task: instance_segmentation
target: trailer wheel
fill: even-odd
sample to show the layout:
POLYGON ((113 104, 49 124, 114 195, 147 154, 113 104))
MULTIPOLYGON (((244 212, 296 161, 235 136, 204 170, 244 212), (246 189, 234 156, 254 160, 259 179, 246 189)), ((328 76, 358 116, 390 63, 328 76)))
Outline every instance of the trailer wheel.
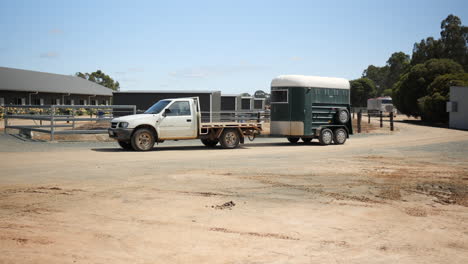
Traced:
POLYGON ((239 132, 235 129, 224 129, 224 130, 221 135, 220 139, 220 143, 222 147, 227 149, 231 149, 235 148, 239 146, 240 140, 239 132))
POLYGON ((333 140, 335 144, 344 144, 346 142, 347 138, 347 134, 346 130, 342 128, 339 128, 334 131, 334 133, 333 140))
POLYGON ((126 141, 118 141, 118 143, 122 149, 127 150, 133 150, 131 143, 126 141))
POLYGON ((151 150, 154 145, 155 141, 155 138, 152 131, 146 128, 141 128, 139 129, 133 133, 131 140, 131 144, 134 150, 141 151, 146 151, 151 150))
POLYGON ((305 143, 310 143, 312 140, 312 138, 302 138, 302 141, 305 143))
POLYGON ((217 145, 219 141, 218 140, 202 139, 201 140, 201 141, 205 146, 210 147, 211 147, 211 148, 216 146, 217 145))
POLYGON ((328 145, 332 143, 333 139, 333 131, 327 128, 326 129, 322 129, 319 136, 319 142, 323 145, 328 145))
POLYGON ((299 141, 300 138, 298 137, 289 137, 287 138, 290 143, 295 144, 299 141))
POLYGON ((336 115, 336 119, 340 124, 344 124, 348 123, 350 115, 349 114, 348 110, 344 109, 341 109, 337 111, 336 115))

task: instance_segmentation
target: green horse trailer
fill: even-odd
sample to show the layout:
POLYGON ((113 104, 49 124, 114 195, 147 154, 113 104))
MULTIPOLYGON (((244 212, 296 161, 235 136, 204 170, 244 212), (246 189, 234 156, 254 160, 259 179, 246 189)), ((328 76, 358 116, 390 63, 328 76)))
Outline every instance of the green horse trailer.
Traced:
POLYGON ((301 139, 305 142, 310 142, 313 138, 318 138, 320 143, 324 145, 333 144, 344 144, 349 135, 353 133, 350 115, 350 85, 348 80, 340 78, 334 78, 310 76, 292 75, 281 75, 271 81, 271 123, 270 132, 271 136, 286 137, 292 143, 296 143, 301 139))

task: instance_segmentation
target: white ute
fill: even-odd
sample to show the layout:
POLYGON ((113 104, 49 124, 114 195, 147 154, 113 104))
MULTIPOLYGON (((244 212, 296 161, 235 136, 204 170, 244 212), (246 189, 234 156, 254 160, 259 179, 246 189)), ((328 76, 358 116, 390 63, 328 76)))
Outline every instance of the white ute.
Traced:
POLYGON ((131 115, 115 118, 111 122, 111 127, 108 131, 110 137, 116 139, 121 147, 128 150, 145 151, 151 150, 156 142, 161 143, 168 140, 201 139, 202 143, 208 147, 214 147, 219 143, 224 148, 234 148, 238 147, 240 143, 244 143, 244 136, 253 137, 261 133, 262 127, 260 123, 242 123, 232 122, 202 123, 198 96, 191 98, 164 99, 159 101, 142 114, 131 115))

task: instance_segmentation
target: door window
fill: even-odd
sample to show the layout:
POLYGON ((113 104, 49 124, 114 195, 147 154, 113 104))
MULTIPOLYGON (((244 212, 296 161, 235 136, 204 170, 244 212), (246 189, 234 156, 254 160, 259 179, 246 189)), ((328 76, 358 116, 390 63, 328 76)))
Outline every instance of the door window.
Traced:
POLYGON ((169 116, 190 116, 191 114, 190 105, 188 101, 176 101, 178 102, 174 102, 168 109, 170 110, 170 112, 166 114, 169 116))

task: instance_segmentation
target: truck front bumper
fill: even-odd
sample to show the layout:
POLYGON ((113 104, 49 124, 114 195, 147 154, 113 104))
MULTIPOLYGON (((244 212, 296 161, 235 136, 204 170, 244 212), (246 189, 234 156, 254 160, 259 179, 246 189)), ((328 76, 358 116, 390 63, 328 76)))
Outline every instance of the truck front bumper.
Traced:
POLYGON ((108 131, 109 137, 120 141, 130 141, 133 129, 115 128, 108 128, 108 131))

